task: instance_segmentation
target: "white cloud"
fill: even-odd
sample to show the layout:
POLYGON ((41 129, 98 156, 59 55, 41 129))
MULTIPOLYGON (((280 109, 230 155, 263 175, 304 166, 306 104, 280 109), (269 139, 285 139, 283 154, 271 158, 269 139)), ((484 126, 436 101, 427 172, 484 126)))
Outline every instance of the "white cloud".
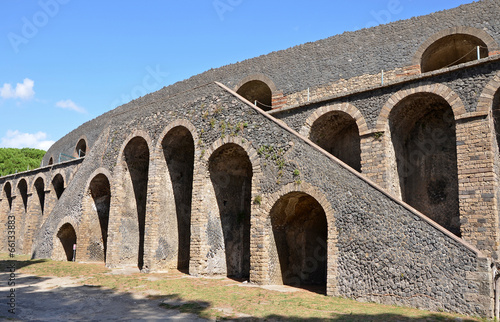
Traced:
POLYGON ((75 111, 79 113, 86 113, 86 110, 83 108, 76 105, 73 101, 68 99, 69 100, 62 100, 57 102, 56 105, 56 106, 60 108, 67 109, 75 111))
POLYGON ((13 131, 8 129, 6 136, 0 139, 0 147, 19 148, 25 148, 23 147, 35 148, 44 150, 48 150, 52 145, 55 141, 46 140, 47 134, 43 132, 38 132, 33 134, 27 133, 22 133, 17 130, 13 131))
POLYGON ((17 82, 15 89, 13 88, 11 84, 5 83, 1 89, 0 87, 0 96, 5 99, 13 98, 14 99, 20 99, 25 100, 33 98, 35 93, 33 89, 34 85, 34 81, 28 78, 25 78, 22 84, 17 82))

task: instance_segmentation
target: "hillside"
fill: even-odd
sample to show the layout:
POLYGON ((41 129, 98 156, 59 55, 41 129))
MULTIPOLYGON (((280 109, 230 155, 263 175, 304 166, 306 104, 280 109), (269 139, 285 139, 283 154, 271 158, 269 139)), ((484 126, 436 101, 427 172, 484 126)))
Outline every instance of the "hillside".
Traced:
POLYGON ((38 168, 45 153, 45 151, 37 149, 29 148, 15 149, 17 148, 0 148, 0 176, 4 176, 18 172, 26 171, 28 168, 31 169, 38 168))

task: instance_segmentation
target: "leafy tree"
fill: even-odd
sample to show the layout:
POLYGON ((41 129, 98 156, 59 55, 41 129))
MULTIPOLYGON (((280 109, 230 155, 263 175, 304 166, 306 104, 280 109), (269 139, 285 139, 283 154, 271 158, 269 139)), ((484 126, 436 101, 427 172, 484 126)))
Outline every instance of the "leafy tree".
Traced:
POLYGON ((30 148, 14 149, 16 148, 0 148, 0 176, 3 176, 16 173, 16 171, 19 172, 25 171, 29 169, 34 169, 39 167, 42 159, 46 152, 42 150, 30 148))

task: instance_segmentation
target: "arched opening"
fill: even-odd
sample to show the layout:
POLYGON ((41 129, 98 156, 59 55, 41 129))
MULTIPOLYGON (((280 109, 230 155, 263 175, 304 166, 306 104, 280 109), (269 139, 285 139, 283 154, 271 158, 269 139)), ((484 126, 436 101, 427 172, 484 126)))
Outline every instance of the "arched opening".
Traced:
POLYGON ((34 185, 37 195, 40 207, 41 212, 42 216, 44 212, 45 200, 45 185, 43 179, 40 177, 35 181, 34 185))
POLYGON ((499 89, 494 96, 492 108, 492 112, 493 116, 495 130, 496 136, 496 140, 499 151, 500 151, 500 89, 499 89))
POLYGON ((456 235, 460 237, 460 224, 458 190, 458 177, 455 122, 452 108, 443 98, 435 94, 423 93, 418 93, 407 97, 393 107, 389 117, 390 129, 397 167, 397 176, 403 200, 456 235))
POLYGON ((28 195, 28 190, 27 183, 25 179, 23 179, 19 181, 18 186, 18 190, 20 195, 22 199, 24 211, 25 212, 27 211, 28 195))
POLYGON ((64 185, 64 179, 62 175, 61 174, 57 174, 52 180, 52 182, 53 188, 56 194, 57 199, 59 199, 64 191, 65 190, 64 185))
POLYGON ((195 150, 193 138, 189 130, 181 126, 173 128, 167 133, 162 142, 163 153, 168 169, 172 185, 175 203, 177 222, 178 243, 177 256, 177 268, 184 271, 189 268, 191 229, 191 213, 194 161, 194 154, 195 150))
POLYGON ((98 254, 91 254, 94 259, 106 261, 107 242, 109 218, 110 204, 111 193, 110 184, 108 178, 103 174, 97 174, 92 180, 89 186, 90 193, 92 197, 93 203, 92 209, 96 212, 99 220, 100 229, 102 241, 102 251, 99 246, 98 254))
POLYGON ((452 34, 444 37, 436 41, 425 50, 421 59, 421 69, 423 73, 464 63, 478 59, 477 47, 479 47, 480 58, 488 57, 488 49, 486 44, 480 39, 474 36, 466 34, 452 34))
POLYGON ((78 157, 83 157, 86 155, 87 145, 85 139, 80 139, 77 144, 75 150, 75 156, 78 157))
POLYGON ((246 151, 241 147, 232 143, 224 145, 216 150, 211 156, 209 162, 209 171, 216 198, 219 211, 223 237, 226 263, 226 273, 228 277, 239 278, 248 278, 250 270, 250 225, 251 203, 252 165, 246 151))
POLYGON ((61 244, 63 247, 67 260, 68 261, 73 261, 74 256, 75 256, 73 247, 77 242, 77 238, 75 230, 71 224, 67 223, 66 222, 59 230, 57 234, 58 239, 60 240, 61 244))
POLYGON ((9 211, 12 210, 12 187, 10 183, 11 182, 7 182, 4 186, 4 192, 5 196, 7 199, 9 207, 9 211))
POLYGON ((128 230, 126 239, 130 241, 130 252, 129 256, 137 255, 137 262, 139 269, 142 269, 144 264, 144 248, 145 226, 147 192, 149 164, 149 150, 148 145, 145 139, 141 137, 134 137, 126 146, 123 154, 126 165, 126 170, 128 170, 128 176, 126 175, 128 181, 127 194, 134 193, 127 197, 131 202, 128 212, 123 214, 125 222, 127 221, 128 230))
POLYGON ((345 112, 339 111, 332 111, 321 116, 312 124, 310 135, 310 139, 328 152, 344 162, 357 171, 361 172, 361 154, 359 130, 355 119, 345 112))
POLYGON ((52 156, 49 160, 48 165, 53 165, 54 161, 53 163, 53 159, 52 156))
POLYGON ((283 284, 311 289, 326 295, 327 267, 327 223, 325 211, 315 198, 303 192, 291 192, 280 198, 271 209, 270 215, 274 239, 278 260, 270 263, 271 275, 281 275, 275 276, 274 281, 281 279, 283 284))
POLYGON ((255 104, 260 108, 265 111, 272 110, 272 92, 270 88, 267 84, 262 81, 258 80, 252 80, 242 85, 236 92, 242 96, 253 104, 255 104))

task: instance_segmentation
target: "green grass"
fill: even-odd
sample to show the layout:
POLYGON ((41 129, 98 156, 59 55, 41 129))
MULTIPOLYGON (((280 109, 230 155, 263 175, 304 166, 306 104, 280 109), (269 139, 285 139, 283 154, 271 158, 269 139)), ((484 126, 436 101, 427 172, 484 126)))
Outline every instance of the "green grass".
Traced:
MULTIPOLYGON (((160 299, 164 302, 160 306, 166 309, 176 309, 182 312, 193 313, 205 318, 227 319, 238 318, 243 314, 252 316, 252 318, 240 318, 245 321, 264 319, 268 320, 307 321, 454 321, 458 317, 465 321, 486 321, 482 319, 438 312, 431 312, 410 308, 369 303, 362 303, 346 298, 329 297, 305 290, 288 293, 272 291, 257 287, 243 287, 236 281, 224 278, 196 278, 185 275, 179 272, 123 275, 110 274, 103 264, 84 264, 68 262, 57 262, 49 260, 28 260, 26 256, 18 256, 14 258, 18 272, 40 276, 77 277, 82 280, 82 284, 98 286, 118 292, 142 293, 149 294, 150 299, 160 299)), ((4 254, 0 254, 0 267, 4 272, 8 264, 13 262, 4 254)))

